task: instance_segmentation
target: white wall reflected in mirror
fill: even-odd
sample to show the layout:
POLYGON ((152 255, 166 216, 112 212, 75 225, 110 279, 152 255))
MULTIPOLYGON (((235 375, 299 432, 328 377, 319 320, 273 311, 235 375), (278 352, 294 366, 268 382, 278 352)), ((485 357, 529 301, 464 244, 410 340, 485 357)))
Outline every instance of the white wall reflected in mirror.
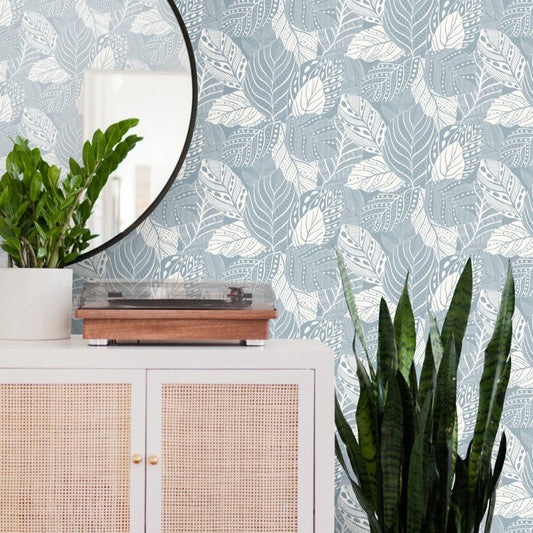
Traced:
POLYGON ((99 199, 89 223, 89 229, 98 235, 91 243, 90 250, 106 242, 128 227, 144 212, 160 193, 169 179, 179 159, 186 139, 192 108, 192 88, 190 72, 186 71, 86 70, 84 77, 84 139, 89 139, 98 127, 104 131, 109 125, 125 118, 139 118, 139 125, 130 131, 143 137, 110 178, 99 199))

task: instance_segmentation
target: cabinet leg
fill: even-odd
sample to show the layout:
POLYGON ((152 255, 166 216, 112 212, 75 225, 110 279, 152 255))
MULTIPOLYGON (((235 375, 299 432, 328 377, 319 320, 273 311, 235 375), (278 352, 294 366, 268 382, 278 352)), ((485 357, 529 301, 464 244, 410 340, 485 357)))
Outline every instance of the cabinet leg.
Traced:
POLYGON ((246 339, 243 343, 247 346, 264 346, 265 344, 265 340, 261 339, 246 339))

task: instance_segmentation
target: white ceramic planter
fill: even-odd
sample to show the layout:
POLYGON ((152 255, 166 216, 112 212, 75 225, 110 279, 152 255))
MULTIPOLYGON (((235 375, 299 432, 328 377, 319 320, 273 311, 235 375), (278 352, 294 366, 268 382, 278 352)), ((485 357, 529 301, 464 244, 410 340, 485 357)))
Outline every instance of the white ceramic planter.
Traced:
POLYGON ((9 340, 47 340, 69 338, 71 329, 72 285, 72 270, 68 269, 28 268, 0 268, 0 339, 9 340))

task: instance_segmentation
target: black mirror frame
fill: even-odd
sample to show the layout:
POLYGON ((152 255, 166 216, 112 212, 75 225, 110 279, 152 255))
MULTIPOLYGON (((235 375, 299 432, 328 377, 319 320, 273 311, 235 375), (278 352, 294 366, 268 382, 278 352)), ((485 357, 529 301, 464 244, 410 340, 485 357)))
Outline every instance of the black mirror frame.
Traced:
POLYGON ((102 252, 120 241, 140 225, 154 210, 162 200, 173 184, 183 164, 192 140, 196 120, 198 99, 198 88, 196 64, 192 44, 186 26, 180 13, 176 5, 173 0, 167 0, 168 3, 176 18, 182 33, 185 44, 187 49, 191 74, 192 92, 192 104, 189 125, 184 145, 182 151, 174 169, 165 185, 158 195, 147 208, 132 224, 112 238, 97 247, 79 255, 76 259, 66 265, 72 265, 85 260, 93 256, 102 252))

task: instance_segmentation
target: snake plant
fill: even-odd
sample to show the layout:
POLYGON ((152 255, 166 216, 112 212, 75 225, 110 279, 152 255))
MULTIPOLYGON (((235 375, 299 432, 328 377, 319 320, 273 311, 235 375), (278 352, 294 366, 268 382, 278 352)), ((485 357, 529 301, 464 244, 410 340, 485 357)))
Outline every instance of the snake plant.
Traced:
POLYGON ((407 288, 407 278, 393 319, 384 300, 380 303, 376 364, 374 368, 369 356, 343 257, 336 253, 347 306, 355 327, 354 352, 360 391, 355 417, 355 433, 347 421, 337 400, 335 418, 338 436, 335 441, 336 456, 349 478, 357 499, 368 517, 371 533, 478 533, 483 523, 485 532, 490 531, 495 502, 496 488, 506 455, 506 438, 503 432, 494 466, 491 461, 511 368, 510 351, 514 305, 514 280, 509 267, 493 335, 485 350, 484 365, 479 388, 479 401, 474 434, 464 458, 459 455, 456 398, 458 365, 472 300, 472 267, 469 259, 457 284, 441 329, 430 313, 430 327, 421 371, 418 377, 413 358, 416 346, 415 322, 407 288), (366 363, 355 352, 357 338, 360 342, 366 363))

